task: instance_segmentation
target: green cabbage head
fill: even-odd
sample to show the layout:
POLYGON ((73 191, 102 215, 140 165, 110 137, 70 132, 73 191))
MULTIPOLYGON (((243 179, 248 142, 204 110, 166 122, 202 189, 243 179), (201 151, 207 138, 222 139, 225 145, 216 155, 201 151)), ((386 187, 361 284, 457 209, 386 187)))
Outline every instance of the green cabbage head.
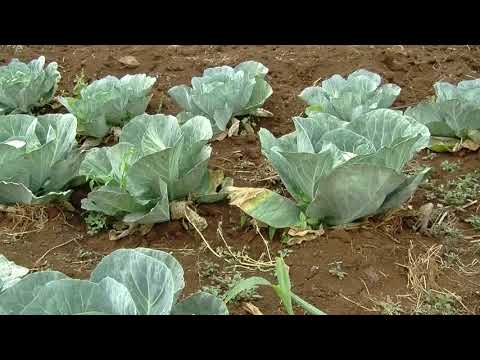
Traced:
POLYGON ((83 156, 78 147, 75 139, 77 122, 74 116, 70 114, 52 114, 35 117, 28 115, 17 114, 0 116, 0 204, 35 204, 64 199, 70 195, 70 187, 80 184, 83 179, 78 173, 78 169, 83 156))
POLYGON ((432 136, 430 148, 435 151, 456 151, 462 147, 466 147, 476 151, 480 146, 480 79, 472 80, 462 81, 456 86, 446 82, 437 82, 434 86, 436 95, 434 101, 430 102, 425 102, 413 107, 408 108, 405 112, 405 114, 412 117, 429 128, 432 136))
POLYGON ((104 78, 93 82, 81 90, 79 98, 67 97, 59 97, 59 102, 66 107, 69 112, 75 115, 78 120, 78 133, 82 135, 98 138, 103 138, 113 126, 121 127, 133 117, 144 114, 152 96, 152 88, 157 78, 147 76, 143 74, 126 75, 120 79, 113 76, 108 76, 104 78))
POLYGON ((57 63, 53 62, 44 67, 45 63, 45 57, 41 56, 37 59, 33 60, 27 64, 22 62, 17 59, 13 59, 8 65, 0 66, 0 114, 31 113, 35 108, 39 108, 47 104, 52 101, 61 77, 57 69, 57 63))
POLYGON ((205 69, 202 77, 192 77, 191 86, 182 85, 171 88, 168 93, 183 110, 178 116, 181 122, 194 116, 201 115, 211 120, 214 133, 225 131, 229 123, 234 116, 253 114, 262 107, 264 103, 272 94, 272 89, 265 79, 268 69, 263 64, 253 61, 245 61, 234 68, 226 66, 205 69))
POLYGON ((86 210, 100 212, 110 216, 122 217, 123 221, 129 223, 150 224, 170 220, 169 203, 174 200, 182 200, 193 193, 204 194, 210 187, 210 177, 207 167, 212 148, 206 143, 212 138, 212 129, 208 118, 197 116, 180 125, 175 117, 158 114, 154 115, 143 114, 133 119, 123 129, 118 144, 108 147, 90 149, 80 167, 80 173, 98 185, 82 202, 82 208, 86 210))
POLYGON ((421 149, 427 146, 429 141, 429 133, 428 128, 398 111, 383 109, 378 109, 361 115, 351 122, 346 122, 326 113, 319 113, 307 118, 294 117, 296 131, 276 139, 267 129, 261 129, 259 133, 262 151, 278 173, 284 185, 292 197, 293 201, 267 189, 231 188, 227 190, 233 204, 238 206, 249 215, 274 228, 301 227, 322 223, 328 225, 344 224, 397 207, 410 198, 428 170, 424 170, 410 176, 402 172, 407 162, 421 149))
POLYGON ((395 100, 399 95, 401 90, 400 87, 394 84, 387 84, 381 85, 381 78, 378 74, 362 69, 360 69, 350 74, 346 79, 337 74, 323 81, 321 86, 314 86, 304 89, 299 96, 304 101, 309 105, 305 111, 308 116, 317 112, 323 112, 335 116, 341 120, 350 122, 361 115, 374 109, 387 108, 391 107, 395 100))

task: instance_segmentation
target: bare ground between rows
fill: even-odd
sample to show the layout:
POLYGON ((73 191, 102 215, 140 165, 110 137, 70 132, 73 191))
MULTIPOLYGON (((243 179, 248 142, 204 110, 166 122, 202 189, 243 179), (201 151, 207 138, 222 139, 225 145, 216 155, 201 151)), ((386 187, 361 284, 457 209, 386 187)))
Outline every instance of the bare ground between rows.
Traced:
MULTIPOLYGON (((410 47, 324 46, 26 46, 19 49, 0 47, 0 59, 5 63, 15 56, 25 61, 43 54, 50 61, 58 61, 62 75, 60 90, 71 91, 74 77, 83 69, 90 80, 105 76, 144 72, 160 76, 148 111, 153 113, 162 102, 162 112, 174 114, 179 109, 164 95, 171 86, 188 82, 206 67, 227 64, 231 65, 250 59, 260 61, 270 68, 269 79, 275 92, 264 107, 275 115, 260 124, 279 136, 292 130, 291 117, 300 114, 304 106, 296 97, 302 89, 319 79, 338 73, 345 75, 354 70, 363 67, 378 72, 388 80, 402 86, 402 93, 395 106, 415 103, 433 94, 432 85, 439 80, 456 81, 478 76, 480 65, 480 48, 454 46, 432 47, 410 47), (125 69, 116 59, 125 55, 134 55, 141 64, 137 69, 125 69)), ((388 313, 398 309, 410 314, 417 307, 415 292, 409 284, 408 266, 432 257, 435 273, 423 276, 430 288, 443 293, 448 290, 456 300, 455 306, 457 313, 478 313, 480 309, 480 276, 474 259, 480 256, 471 240, 461 239, 455 243, 461 261, 466 267, 448 264, 429 251, 445 243, 444 239, 421 235, 412 231, 409 218, 398 216, 382 223, 386 218, 369 219, 363 226, 348 230, 329 230, 319 239, 291 247, 286 261, 290 268, 294 292, 329 314, 363 314, 388 313), (335 271, 335 262, 341 262, 341 271, 347 273, 342 280, 335 271)), ((0 252, 17 263, 32 268, 51 268, 78 278, 87 278, 101 257, 118 248, 144 246, 171 251, 184 266, 186 282, 185 296, 210 284, 212 279, 204 275, 206 268, 218 263, 217 273, 230 271, 227 256, 216 258, 195 231, 186 229, 178 222, 159 224, 146 236, 134 235, 116 242, 109 241, 106 234, 89 237, 80 214, 64 212, 51 208, 46 211, 44 227, 39 231, 26 234, 17 239, 5 233, 0 234, 0 252)), ((271 179, 272 174, 262 158, 257 137, 250 136, 229 139, 215 144, 210 167, 221 169, 234 178, 236 185, 279 188, 271 179)), ((220 223, 227 244, 255 259, 267 259, 265 244, 253 228, 240 228, 240 212, 224 203, 199 206, 199 213, 207 218, 209 226, 203 235, 213 249, 226 246, 217 231, 220 223)), ((454 177, 480 167, 479 153, 441 155, 432 160, 424 160, 425 153, 418 156, 418 163, 433 165, 432 178, 444 183, 454 177), (448 174, 440 168, 443 160, 462 162, 461 170, 448 174)), ((265 314, 282 314, 282 309, 272 290, 260 288, 258 293, 263 297, 251 301, 265 314)), ((471 205, 459 220, 461 228, 472 235, 471 226, 460 221, 479 210, 471 205)), ((419 189, 411 204, 415 210, 426 201, 425 189, 419 189)), ((285 248, 277 238, 268 243, 272 257, 285 248)), ((239 269, 244 277, 260 274, 272 279, 272 274, 239 269)), ((229 306, 233 314, 246 314, 241 303, 229 306)), ((1 214, 0 226, 10 225, 10 220, 1 214)), ((77 205, 83 193, 77 192, 73 200, 77 205)))

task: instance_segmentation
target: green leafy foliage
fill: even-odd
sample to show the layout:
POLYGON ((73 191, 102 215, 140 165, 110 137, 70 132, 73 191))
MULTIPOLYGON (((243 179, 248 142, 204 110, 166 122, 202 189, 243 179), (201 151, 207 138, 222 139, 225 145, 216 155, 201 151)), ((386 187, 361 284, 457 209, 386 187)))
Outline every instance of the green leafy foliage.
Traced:
POLYGON ((233 68, 226 66, 205 69, 202 77, 193 77, 191 83, 191 87, 185 85, 175 86, 168 91, 169 95, 184 111, 178 115, 179 120, 183 122, 192 117, 200 115, 208 118, 211 122, 214 133, 226 130, 228 124, 234 116, 254 114, 272 94, 272 89, 265 79, 268 69, 260 63, 253 61, 246 61, 233 68))
POLYGON ((158 250, 138 248, 117 250, 104 258, 93 271, 89 280, 81 280, 71 279, 59 272, 49 271, 36 272, 26 276, 0 294, 1 311, 8 315, 166 315, 170 314, 187 315, 228 315, 226 305, 219 299, 207 293, 197 293, 179 302, 179 297, 184 287, 183 270, 179 262, 169 254, 158 250))
POLYGON ((270 226, 278 228, 293 227, 305 228, 310 225, 323 223, 329 225, 344 224, 397 207, 410 198, 428 171, 424 169, 411 176, 402 173, 406 163, 421 149, 427 146, 429 141, 429 131, 425 126, 397 111, 385 109, 377 109, 364 114, 349 123, 328 114, 320 113, 307 118, 294 117, 295 132, 276 138, 266 129, 261 129, 259 133, 263 154, 267 157, 278 174, 294 201, 266 189, 251 189, 233 188, 230 192, 231 203, 238 206, 249 215, 270 226))
POLYGON ((82 208, 88 211, 94 211, 110 216, 121 217, 125 223, 151 224, 170 220, 169 203, 174 200, 183 200, 188 196, 215 195, 215 199, 208 198, 207 201, 220 200, 224 195, 210 192, 211 188, 215 191, 217 186, 211 187, 211 183, 219 179, 211 177, 207 167, 212 148, 206 144, 212 136, 210 122, 202 116, 194 117, 180 126, 176 118, 172 116, 143 114, 133 119, 124 127, 118 144, 108 147, 90 149, 80 167, 80 173, 88 178, 95 186, 86 199, 82 199, 82 208))
POLYGON ((360 69, 350 74, 346 79, 337 74, 323 81, 321 86, 314 86, 304 89, 299 96, 304 101, 309 105, 306 110, 307 117, 316 113, 326 113, 334 116, 344 121, 350 122, 361 115, 372 110, 384 108, 389 108, 393 103, 400 93, 401 88, 394 84, 385 84, 381 86, 381 78, 378 74, 362 69, 360 69))
POLYGON ((37 117, 17 114, 0 116, 0 203, 7 204, 36 204, 65 199, 70 195, 70 188, 83 182, 83 178, 79 173, 79 166, 84 154, 79 149, 75 139, 77 122, 74 116, 70 114, 51 114, 37 117))
POLYGON ((8 65, 0 66, 0 115, 22 113, 31 113, 34 109, 39 108, 49 103, 53 98, 58 86, 61 76, 57 69, 57 63, 53 62, 44 67, 45 63, 45 57, 41 56, 27 64, 26 64, 14 58, 8 65))
POLYGON ((113 76, 108 76, 102 79, 97 80, 86 86, 80 82, 77 82, 76 90, 81 92, 79 97, 59 97, 59 102, 71 113, 78 119, 78 133, 82 135, 98 138, 103 138, 109 131, 111 127, 116 126, 121 127, 127 122, 136 116, 144 114, 152 96, 151 92, 156 78, 147 76, 143 74, 126 75, 120 79, 113 76))

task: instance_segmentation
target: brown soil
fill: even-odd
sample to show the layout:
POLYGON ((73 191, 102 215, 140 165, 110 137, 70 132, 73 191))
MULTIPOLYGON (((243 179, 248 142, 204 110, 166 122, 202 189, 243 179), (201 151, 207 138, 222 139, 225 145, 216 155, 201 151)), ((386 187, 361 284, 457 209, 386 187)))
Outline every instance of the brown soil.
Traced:
MULTIPOLYGON (((292 130, 291 117, 301 113, 305 106, 297 96, 303 88, 336 73, 345 75, 361 67, 380 73, 386 80, 402 86, 402 92, 395 106, 414 104, 433 94, 432 84, 440 80, 455 81, 480 77, 480 47, 446 46, 304 46, 25 46, 17 49, 1 46, 0 61, 7 64, 13 56, 26 61, 43 54, 48 61, 57 61, 62 75, 60 91, 72 92, 74 78, 83 69, 90 81, 110 74, 118 76, 130 73, 146 73, 159 76, 148 112, 154 113, 162 101, 162 113, 174 114, 179 110, 165 94, 174 85, 189 83, 192 76, 200 75, 204 68, 221 65, 233 65, 249 59, 260 61, 270 69, 268 77, 274 91, 264 108, 274 113, 274 117, 262 121, 261 125, 279 136, 292 130), (141 65, 134 69, 125 68, 116 59, 126 55, 134 55, 141 65)), ((445 244, 445 240, 413 232, 411 225, 414 219, 398 215, 388 218, 382 217, 370 220, 353 229, 329 229, 322 238, 288 248, 292 251, 286 258, 295 293, 329 314, 373 314, 387 311, 376 302, 390 300, 390 304, 398 302, 405 313, 411 313, 415 306, 413 292, 407 281, 408 250, 415 257, 423 255, 434 245, 445 244), (337 260, 342 262, 341 269, 348 274, 342 280, 328 271, 337 260)), ((134 235, 116 242, 109 241, 106 233, 89 238, 80 213, 67 213, 51 207, 46 214, 50 219, 43 229, 15 239, 4 233, 0 233, 0 252, 17 263, 32 268, 53 268, 73 277, 87 278, 101 257, 118 248, 144 246, 172 251, 184 267, 186 280, 185 295, 196 291, 209 283, 209 279, 202 276, 202 262, 209 261, 225 266, 224 260, 213 255, 193 230, 185 230, 180 222, 157 224, 147 236, 134 235), (53 249, 38 264, 37 262, 48 250, 69 241, 66 245, 53 249)), ((480 310, 480 267, 478 263, 479 246, 469 238, 460 237, 455 243, 455 253, 463 267, 456 262, 445 266, 438 267, 431 287, 439 291, 455 293, 457 312, 478 314, 480 310)), ((261 155, 257 138, 252 136, 232 138, 213 143, 214 150, 210 167, 224 169, 226 174, 233 177, 237 186, 273 187, 279 185, 263 179, 271 176, 261 155)), ((225 203, 199 205, 199 213, 208 219, 209 226, 203 235, 213 248, 225 246, 217 234, 218 223, 222 223, 223 233, 228 244, 239 250, 245 247, 250 257, 258 259, 266 250, 264 243, 253 228, 239 229, 241 212, 225 203)), ((424 159, 426 152, 417 157, 418 162, 433 166, 432 179, 444 183, 450 178, 479 168, 480 160, 478 153, 440 155, 432 160, 424 159), (441 161, 462 160, 462 169, 452 174, 441 170, 441 161)), ((264 314, 283 314, 282 308, 272 289, 260 288, 259 292, 264 298, 252 301, 264 314)), ((460 228, 469 236, 475 235, 472 227, 461 220, 478 211, 477 203, 457 213, 460 228)), ((411 204, 415 210, 425 202, 426 189, 419 188, 411 204)), ((283 247, 277 236, 269 245, 273 257, 283 247)), ((246 314, 239 303, 229 307, 234 314, 246 314)), ((85 191, 77 191, 72 202, 78 204, 85 191)), ((0 226, 8 226, 10 220, 1 214, 0 226)), ((256 273, 243 271, 245 278, 256 273)), ((262 274, 272 280, 271 273, 262 274)))

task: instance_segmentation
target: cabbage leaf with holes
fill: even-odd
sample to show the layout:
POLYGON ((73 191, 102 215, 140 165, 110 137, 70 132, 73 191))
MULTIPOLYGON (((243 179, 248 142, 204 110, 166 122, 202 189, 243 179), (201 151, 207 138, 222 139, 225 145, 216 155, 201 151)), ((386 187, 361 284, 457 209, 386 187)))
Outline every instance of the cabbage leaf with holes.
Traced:
MULTIPOLYGON (((218 178, 212 176, 207 167, 212 148, 207 144, 213 134, 209 119, 197 115, 181 125, 175 117, 158 114, 154 115, 143 114, 133 119, 124 127, 118 144, 108 147, 90 149, 80 167, 80 173, 86 176, 96 186, 82 202, 82 208, 86 210, 100 212, 110 216, 119 217, 126 223, 149 224, 167 221, 170 219, 170 202, 197 196, 209 195, 216 190, 211 183, 218 178)), ((222 194, 217 194, 216 200, 222 199, 222 194)))
POLYGON ((263 64, 253 61, 245 61, 234 68, 226 66, 205 69, 202 77, 193 77, 191 81, 191 87, 185 85, 175 86, 168 91, 169 96, 184 110, 177 116, 182 122, 194 116, 200 115, 208 118, 211 122, 214 133, 225 131, 232 118, 236 116, 255 114, 272 94, 272 89, 265 79, 268 69, 263 64))
POLYGON ((157 79, 143 74, 127 75, 119 79, 113 76, 108 76, 104 78, 93 82, 81 90, 79 98, 71 97, 59 97, 59 102, 71 113, 78 119, 78 133, 82 135, 98 138, 102 138, 110 131, 111 127, 121 127, 127 122, 133 118, 144 113, 152 97, 152 88, 157 79))
POLYGON ((309 105, 305 111, 307 116, 320 112, 332 115, 344 121, 350 122, 361 115, 372 110, 391 107, 395 100, 399 95, 401 90, 400 87, 394 84, 387 84, 381 85, 381 78, 378 74, 362 69, 360 69, 350 74, 346 79, 337 74, 323 81, 321 86, 314 86, 304 89, 299 96, 304 101, 309 105))
POLYGON ((0 314, 9 315, 171 315, 228 315, 228 309, 222 301, 210 294, 199 292, 179 302, 180 297, 185 285, 183 267, 172 255, 159 250, 143 248, 116 250, 101 260, 92 273, 89 280, 72 279, 59 272, 53 271, 43 271, 30 274, 8 288, 0 294, 0 314))
POLYGON ((65 199, 71 194, 70 188, 80 184, 83 180, 78 171, 83 155, 79 149, 75 138, 76 134, 76 118, 70 114, 52 114, 36 117, 28 115, 17 114, 0 116, 0 204, 36 204, 65 199))
POLYGON ((58 86, 61 76, 57 69, 58 65, 54 61, 45 67, 45 56, 40 57, 26 64, 14 58, 8 65, 0 66, 0 115, 22 113, 31 113, 34 109, 39 108, 49 103, 53 98, 58 86))
POLYGON ((451 84, 446 82, 437 82, 434 86, 436 96, 433 101, 420 103, 416 106, 408 108, 405 112, 405 114, 414 118, 421 123, 428 127, 432 135, 430 147, 433 151, 441 152, 450 151, 454 152, 464 147, 473 150, 480 148, 480 79, 459 82, 457 86, 451 84))
POLYGON ((293 199, 286 198, 272 191, 265 189, 231 187, 227 189, 232 204, 239 207, 250 216, 272 227, 277 228, 317 226, 321 223, 328 225, 346 224, 367 216, 376 214, 388 209, 399 207, 410 198, 429 169, 419 171, 413 175, 407 175, 403 173, 406 163, 421 149, 428 145, 430 135, 427 127, 397 111, 385 109, 378 109, 361 115, 351 122, 346 122, 326 113, 319 113, 307 118, 297 117, 293 119, 296 131, 276 139, 267 129, 261 129, 259 133, 262 151, 279 175, 283 183, 293 199))

